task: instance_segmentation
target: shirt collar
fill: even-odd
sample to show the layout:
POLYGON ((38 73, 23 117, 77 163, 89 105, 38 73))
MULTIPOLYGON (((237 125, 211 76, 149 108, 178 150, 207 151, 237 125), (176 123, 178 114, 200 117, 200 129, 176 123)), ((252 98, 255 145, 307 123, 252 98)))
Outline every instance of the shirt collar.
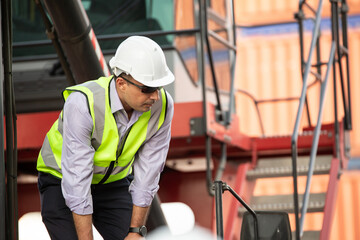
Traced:
POLYGON ((110 83, 110 95, 111 109, 112 113, 116 113, 114 112, 124 109, 119 97, 118 96, 115 85, 115 79, 113 78, 110 83))

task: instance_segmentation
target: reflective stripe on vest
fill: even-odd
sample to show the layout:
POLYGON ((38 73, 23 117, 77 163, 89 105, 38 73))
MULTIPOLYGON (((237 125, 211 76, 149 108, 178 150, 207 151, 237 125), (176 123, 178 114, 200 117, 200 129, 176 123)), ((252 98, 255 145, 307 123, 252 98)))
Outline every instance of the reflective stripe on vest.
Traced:
MULTIPOLYGON (((77 91, 84 93, 87 97, 90 113, 94 124, 91 139, 91 143, 95 150, 94 159, 94 171, 92 183, 99 183, 104 177, 112 164, 114 166, 110 173, 105 183, 115 181, 123 178, 130 174, 135 154, 144 142, 151 138, 162 125, 165 119, 167 100, 165 90, 161 90, 160 99, 152 106, 151 110, 142 114, 137 121, 131 128, 123 138, 122 144, 119 139, 118 129, 113 115, 111 111, 109 97, 109 87, 112 77, 103 77, 98 80, 88 82, 68 88, 63 93, 65 100, 72 92, 77 91)), ((61 169, 62 128, 62 112, 57 120, 54 124, 45 138, 44 143, 38 158, 38 170, 46 172, 58 177, 62 178, 61 169)))

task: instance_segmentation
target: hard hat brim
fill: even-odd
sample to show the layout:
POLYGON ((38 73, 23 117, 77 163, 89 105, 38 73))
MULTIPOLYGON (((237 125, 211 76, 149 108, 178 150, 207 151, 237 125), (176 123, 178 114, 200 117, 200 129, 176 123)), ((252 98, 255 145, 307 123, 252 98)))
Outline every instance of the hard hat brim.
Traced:
POLYGON ((137 81, 141 83, 146 86, 153 87, 160 87, 168 85, 174 82, 175 78, 172 72, 168 69, 167 70, 167 75, 161 78, 149 81, 147 81, 140 76, 136 76, 136 74, 132 75, 131 76, 137 81))

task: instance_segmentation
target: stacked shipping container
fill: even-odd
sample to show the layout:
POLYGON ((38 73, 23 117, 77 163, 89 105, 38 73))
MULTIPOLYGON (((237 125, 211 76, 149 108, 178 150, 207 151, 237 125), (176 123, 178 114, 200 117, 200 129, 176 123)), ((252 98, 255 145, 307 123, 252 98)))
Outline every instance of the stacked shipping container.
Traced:
MULTIPOLYGON (((257 100, 280 98, 299 97, 301 87, 300 60, 300 48, 298 30, 293 14, 299 10, 296 1, 278 1, 236 1, 236 14, 237 24, 243 26, 247 25, 252 27, 240 27, 237 36, 238 42, 238 48, 236 74, 236 87, 249 93, 257 100), (269 26, 254 26, 260 24, 270 24, 277 23, 269 26)), ((348 171, 343 173, 340 182, 335 215, 331 232, 331 239, 360 239, 360 233, 358 228, 360 211, 359 205, 360 193, 360 171, 348 171)), ((351 150, 351 157, 360 157, 360 114, 358 110, 360 106, 360 96, 358 92, 360 88, 360 4, 358 0, 348 1, 349 9, 348 27, 349 54, 353 129, 350 134, 351 150)), ((292 133, 299 101, 282 102, 273 103, 265 102, 258 105, 262 120, 264 125, 265 135, 279 135, 292 133)), ((250 97, 242 93, 236 95, 237 113, 240 117, 240 127, 243 132, 251 135, 258 136, 262 134, 254 102, 250 97)), ((324 1, 321 41, 321 61, 327 61, 329 55, 331 42, 330 21, 330 1, 324 1)), ((308 91, 310 113, 312 125, 316 124, 319 94, 319 83, 315 83, 308 91)), ((333 83, 329 81, 323 117, 323 123, 334 121, 333 83)), ((257 186, 254 194, 262 195, 267 192, 271 194, 281 194, 287 187, 284 182, 275 184, 272 189, 262 187, 262 183, 257 181, 257 186)), ((306 220, 304 228, 308 230, 321 228, 322 214, 313 214, 306 220)), ((308 23, 305 34, 306 52, 308 52, 311 36, 312 24, 308 23)), ((325 178, 323 186, 318 185, 312 187, 317 189, 326 188, 327 181, 325 178)), ((340 110, 339 115, 339 121, 343 115, 341 101, 338 105, 340 110)), ((306 1, 316 9, 318 1, 306 1)), ((307 126, 306 115, 304 112, 302 126, 307 126)), ((315 78, 311 77, 307 83, 313 82, 315 78)), ((298 188, 303 193, 304 184, 298 188)), ((294 220, 292 215, 291 222, 294 226, 294 220)), ((292 185, 291 179, 288 184, 292 185)))
MULTIPOLYGON (((295 99, 300 96, 302 83, 298 26, 293 15, 299 10, 299 1, 278 0, 274 1, 260 0, 249 1, 245 0, 236 0, 235 5, 235 13, 237 28, 237 56, 235 78, 236 98, 236 111, 240 120, 240 128, 242 132, 251 136, 272 135, 288 135, 292 133, 299 101, 295 99), (288 101, 268 102, 269 99, 284 99, 288 97, 288 101), (260 120, 264 126, 264 132, 262 132, 260 120), (257 112, 257 106, 260 113, 261 119, 257 112)), ((360 193, 359 183, 360 179, 360 171, 343 172, 340 182, 336 212, 331 233, 331 239, 360 239, 360 232, 358 228, 360 211, 359 205, 360 193)), ((349 9, 348 28, 349 54, 353 129, 350 135, 352 157, 360 157, 360 111, 360 96, 358 92, 360 88, 360 0, 347 0, 349 9)), ((322 12, 321 35, 321 58, 324 63, 328 60, 331 42, 330 1, 324 1, 324 6, 322 12)), ((187 11, 176 11, 176 29, 194 28, 194 18, 191 13, 194 6, 194 1, 188 0, 176 0, 176 7, 187 11), (185 13, 190 15, 184 18, 185 13)), ((320 85, 312 75, 308 80, 308 84, 314 83, 308 90, 309 109, 312 126, 316 125, 319 102, 319 95, 320 85)), ((332 77, 330 75, 323 117, 323 123, 334 122, 334 102, 332 77)), ((263 195, 267 190, 270 194, 281 193, 293 183, 290 178, 288 183, 280 182, 269 189, 268 185, 264 187, 261 182, 257 183, 254 195, 263 195)), ((308 219, 305 226, 308 230, 321 228, 322 214, 308 219)), ((309 51, 313 23, 309 19, 305 26, 305 52, 309 51)), ((218 14, 223 15, 224 7, 224 0, 211 0, 211 4, 218 14)), ((194 46, 194 39, 191 39, 191 44, 187 45, 185 41, 177 41, 177 46, 187 51, 194 46)), ((305 1, 311 8, 316 9, 319 1, 315 0, 305 1)), ((338 104, 339 110, 338 119, 342 120, 343 114, 341 100, 338 104)), ((303 112, 302 127, 307 127, 306 113, 303 112)), ((191 74, 196 74, 196 70, 194 65, 189 64, 191 74)), ((320 184, 314 187, 320 189, 326 187, 327 179, 324 179, 324 187, 320 184)), ((313 16, 309 9, 304 13, 309 17, 313 16)), ((226 89, 226 84, 220 82, 221 89, 226 89)), ((324 66, 321 72, 325 72, 324 66)))
MULTIPOLYGON (((299 38, 297 32, 297 24, 290 23, 281 25, 251 28, 239 30, 238 39, 238 49, 236 73, 236 80, 237 88, 250 94, 257 101, 272 99, 279 99, 299 97, 302 84, 300 65, 300 55, 299 38)), ((360 17, 355 16, 349 18, 349 29, 350 69, 353 130, 351 134, 352 156, 360 156, 360 141, 358 137, 360 133, 360 127, 357 123, 360 119, 360 114, 355 110, 359 108, 360 100, 358 94, 360 73, 358 68, 359 56, 360 40, 360 17)), ((282 101, 277 103, 265 102, 258 104, 266 135, 279 135, 292 133, 299 101, 282 101)), ((258 117, 256 111, 256 106, 251 98, 242 93, 237 93, 237 113, 240 117, 242 132, 256 136, 262 134, 258 117)), ((308 91, 308 97, 311 121, 313 126, 316 124, 318 107, 319 91, 319 83, 315 83, 308 91)), ((331 39, 331 33, 329 29, 330 20, 324 20, 321 42, 322 53, 321 57, 324 62, 329 58, 331 39)), ((334 122, 333 84, 329 81, 323 119, 324 123, 334 122)), ((306 50, 311 39, 311 35, 308 31, 305 36, 306 50)), ((343 116, 343 110, 340 101, 338 105, 340 121, 343 116)), ((315 77, 309 77, 308 84, 315 82, 315 77)), ((307 125, 306 116, 304 112, 303 126, 307 125)))

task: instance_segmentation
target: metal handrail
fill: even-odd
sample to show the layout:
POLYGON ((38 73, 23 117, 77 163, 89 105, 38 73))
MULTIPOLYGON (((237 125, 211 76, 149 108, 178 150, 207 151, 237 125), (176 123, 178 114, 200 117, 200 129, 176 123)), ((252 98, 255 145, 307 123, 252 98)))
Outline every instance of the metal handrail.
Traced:
MULTIPOLYGON (((124 39, 130 36, 135 35, 140 35, 150 37, 158 36, 173 35, 192 35, 201 31, 200 30, 199 28, 193 28, 191 29, 177 30, 159 31, 161 30, 153 31, 144 31, 127 33, 113 34, 107 34, 99 35, 97 38, 98 40, 109 41, 109 40, 124 39)), ((13 45, 14 48, 29 47, 49 46, 52 44, 50 40, 35 40, 33 41, 19 42, 15 42, 13 45)))
MULTIPOLYGON (((265 131, 259 108, 259 104, 267 103, 284 102, 299 100, 299 97, 294 97, 274 98, 257 100, 252 94, 245 90, 241 89, 235 89, 236 91, 237 92, 245 95, 251 99, 254 103, 257 114, 259 121, 262 136, 265 136, 265 131)), ((319 81, 316 75, 316 78, 312 83, 308 84, 307 89, 309 89, 315 85, 319 81)), ((222 93, 221 90, 220 93, 222 93)))
POLYGON ((321 86, 320 95, 320 99, 318 117, 317 124, 315 128, 309 163, 309 170, 307 176, 307 180, 306 187, 303 199, 303 202, 300 223, 300 236, 304 235, 303 234, 303 228, 306 214, 308 206, 310 190, 311 180, 313 175, 316 155, 317 153, 318 145, 320 134, 322 121, 323 109, 324 104, 327 85, 330 72, 334 59, 336 46, 333 40, 331 47, 330 55, 329 60, 327 65, 327 69, 324 81, 321 86))
POLYGON ((216 226, 217 240, 224 240, 223 225, 222 203, 222 195, 225 190, 229 191, 244 207, 253 217, 254 219, 254 238, 255 240, 259 239, 259 220, 258 220, 256 212, 226 183, 221 181, 222 180, 216 180, 212 186, 213 189, 215 193, 215 197, 216 217, 216 226))
POLYGON ((311 43, 309 53, 304 72, 303 79, 303 85, 301 93, 297 115, 293 132, 291 141, 292 161, 293 176, 294 194, 294 211, 296 223, 296 239, 300 239, 299 213, 299 209, 297 179, 297 144, 299 131, 300 121, 302 117, 303 110, 306 96, 307 82, 310 71, 311 65, 311 61, 319 33, 320 29, 320 25, 321 17, 323 2, 322 0, 319 1, 318 9, 316 13, 315 24, 313 30, 311 43))

